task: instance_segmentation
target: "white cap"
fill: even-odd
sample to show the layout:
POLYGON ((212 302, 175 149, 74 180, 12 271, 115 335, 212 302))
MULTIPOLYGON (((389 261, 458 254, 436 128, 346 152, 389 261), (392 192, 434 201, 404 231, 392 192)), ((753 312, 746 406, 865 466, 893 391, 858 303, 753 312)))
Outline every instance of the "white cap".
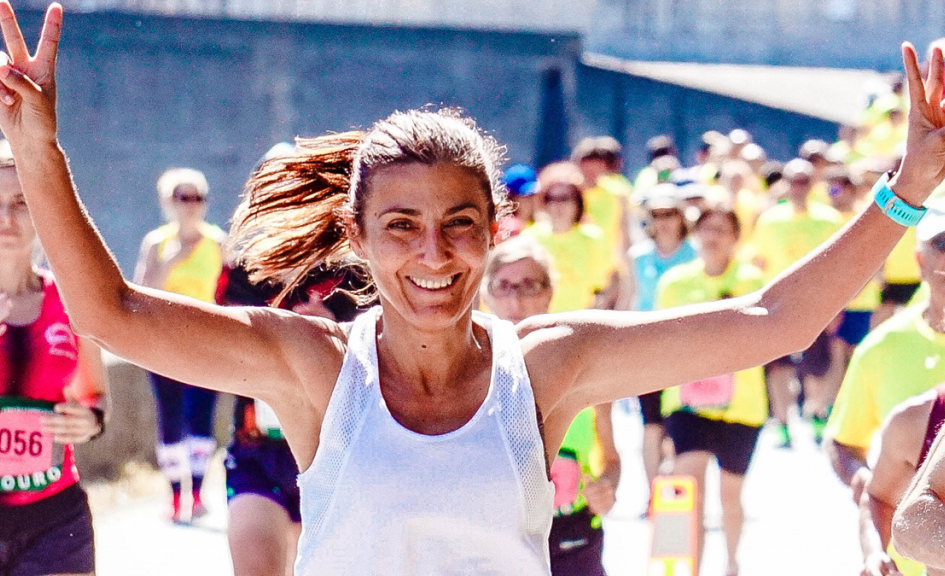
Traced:
POLYGON ((945 232, 945 198, 937 198, 926 205, 927 211, 916 226, 916 234, 919 242, 927 242, 933 238, 945 232))

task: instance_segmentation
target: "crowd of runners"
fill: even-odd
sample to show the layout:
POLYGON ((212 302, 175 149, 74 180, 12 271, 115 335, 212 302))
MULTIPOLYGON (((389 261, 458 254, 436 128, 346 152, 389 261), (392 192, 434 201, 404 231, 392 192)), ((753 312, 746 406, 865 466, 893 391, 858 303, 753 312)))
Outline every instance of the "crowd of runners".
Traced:
MULTIPOLYGON (((144 237, 133 283, 125 281, 82 206, 56 139, 54 75, 62 8, 50 8, 36 53, 31 57, 8 2, 0 2, 0 22, 9 57, 0 74, 0 247, 0 576, 94 573, 92 517, 77 476, 72 447, 103 434, 110 415, 100 346, 149 370, 159 422, 157 460, 171 487, 168 520, 187 524, 206 512, 200 488, 215 445, 210 428, 217 391, 237 394, 234 437, 226 450, 228 536, 236 575, 389 574, 604 574, 602 518, 613 506, 622 467, 642 465, 650 480, 661 474, 694 476, 703 503, 706 470, 717 461, 728 576, 738 575, 738 547, 744 521, 741 494, 762 426, 776 427, 781 449, 790 450, 806 425, 859 506, 865 574, 945 575, 945 506, 940 499, 945 448, 935 438, 945 414, 945 200, 934 188, 945 176, 942 51, 930 49, 922 70, 911 46, 903 49, 906 76, 870 97, 857 127, 845 127, 836 141, 807 140, 793 157, 776 161, 744 130, 704 133, 695 158, 681 158, 671 137, 659 135, 646 142, 647 166, 624 166, 622 144, 610 137, 585 138, 566 160, 539 167, 516 164, 501 170, 501 147, 456 110, 396 112, 364 132, 348 132, 275 145, 252 170, 229 234, 205 221, 209 184, 197 169, 169 168, 156 185, 166 222, 144 237), (620 461, 610 411, 638 401, 645 433, 640 461, 620 461)), ((698 533, 697 565, 705 535, 698 533)))

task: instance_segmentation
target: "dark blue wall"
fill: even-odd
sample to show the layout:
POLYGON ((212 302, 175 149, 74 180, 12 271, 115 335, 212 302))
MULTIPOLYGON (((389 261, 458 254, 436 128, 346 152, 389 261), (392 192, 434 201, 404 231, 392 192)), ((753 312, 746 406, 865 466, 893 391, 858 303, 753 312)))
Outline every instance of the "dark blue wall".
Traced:
MULTIPOLYGON (((652 134, 672 132, 687 156, 703 130, 745 127, 776 157, 786 158, 807 137, 833 137, 833 124, 744 102, 580 65, 581 41, 577 36, 503 32, 192 19, 101 13, 67 15, 60 57, 60 133, 83 198, 126 273, 132 270, 141 236, 162 221, 153 186, 159 174, 168 166, 191 166, 205 171, 211 186, 210 220, 225 227, 248 173, 264 151, 276 141, 365 126, 393 111, 432 103, 462 106, 508 147, 509 160, 542 163, 567 156, 569 144, 584 135, 611 133, 626 144, 628 169, 644 165, 642 145, 652 134)), ((22 11, 20 19, 32 39, 38 35, 39 12, 22 11)))

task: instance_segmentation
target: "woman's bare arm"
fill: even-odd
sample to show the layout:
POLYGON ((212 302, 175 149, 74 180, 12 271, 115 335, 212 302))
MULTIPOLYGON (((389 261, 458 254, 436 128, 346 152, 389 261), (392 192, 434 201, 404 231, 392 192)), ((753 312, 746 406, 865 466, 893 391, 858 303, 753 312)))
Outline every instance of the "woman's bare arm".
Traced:
MULTIPOLYGON (((778 357, 806 348, 856 293, 873 276, 906 229, 893 221, 873 204, 837 234, 803 260, 787 270, 759 292, 738 298, 651 313, 619 313, 587 311, 539 317, 519 325, 529 371, 538 386, 539 405, 547 417, 559 412, 565 421, 584 407, 766 363, 778 357)), ((923 83, 914 49, 906 43, 902 48, 911 100, 907 149, 900 168, 889 184, 897 195, 918 207, 945 176, 945 118, 942 108, 942 53, 935 50, 931 76, 923 83)))
POLYGON ((324 320, 303 318, 285 312, 263 309, 224 308, 127 283, 75 192, 65 155, 57 142, 55 104, 55 62, 62 17, 62 8, 54 4, 48 11, 36 56, 30 57, 8 1, 0 1, 0 25, 13 65, 0 66, 0 126, 10 142, 17 162, 17 172, 35 224, 75 329, 113 352, 148 369, 196 385, 282 401, 284 392, 294 397, 308 384, 330 389, 334 381, 332 369, 340 366, 340 333, 334 324, 324 320), (322 362, 324 370, 313 370, 312 359, 322 362))

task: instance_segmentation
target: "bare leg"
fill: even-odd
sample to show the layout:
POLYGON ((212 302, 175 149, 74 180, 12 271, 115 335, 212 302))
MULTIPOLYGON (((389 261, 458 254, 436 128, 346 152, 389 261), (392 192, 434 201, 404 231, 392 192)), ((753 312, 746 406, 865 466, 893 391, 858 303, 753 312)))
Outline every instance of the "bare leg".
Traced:
POLYGON ((792 366, 782 365, 769 365, 766 371, 767 387, 770 400, 772 415, 782 427, 784 434, 784 446, 790 446, 790 438, 787 434, 788 413, 791 405, 797 400, 792 388, 792 384, 796 371, 792 366))
POLYGON ((726 541, 728 557, 728 565, 726 576, 737 576, 738 569, 737 553, 744 521, 744 516, 741 498, 744 476, 721 470, 720 475, 720 482, 722 513, 722 525, 726 541))
POLYGON ((644 468, 647 477, 648 485, 651 490, 654 478, 660 474, 660 466, 663 459, 663 451, 662 447, 665 434, 665 430, 663 424, 645 424, 643 429, 642 448, 642 456, 644 468))
POLYGON ((298 529, 290 519, 286 511, 272 500, 253 494, 241 494, 232 499, 229 504, 229 522, 228 537, 234 569, 234 576, 286 576, 293 574, 292 563, 287 560, 294 557, 294 550, 297 543, 298 529), (294 541, 290 536, 296 534, 294 541))
POLYGON ((701 451, 695 451, 676 455, 673 467, 673 475, 693 476, 696 480, 697 501, 696 506, 698 533, 695 565, 700 568, 705 536, 704 515, 705 489, 705 474, 709 460, 712 456, 709 452, 701 451))

